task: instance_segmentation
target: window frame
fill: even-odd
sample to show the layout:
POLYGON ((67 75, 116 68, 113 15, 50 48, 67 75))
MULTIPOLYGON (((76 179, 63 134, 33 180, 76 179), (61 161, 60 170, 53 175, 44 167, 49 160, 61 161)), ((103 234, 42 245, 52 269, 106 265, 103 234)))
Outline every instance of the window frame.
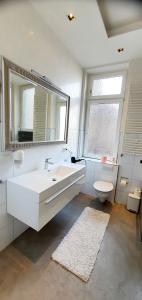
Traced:
POLYGON ((115 158, 115 161, 117 164, 119 146, 121 131, 121 125, 123 110, 123 106, 125 98, 125 92, 127 75, 127 71, 125 70, 122 70, 118 71, 113 71, 105 73, 93 74, 88 74, 87 79, 86 100, 86 112, 84 116, 84 136, 82 142, 82 156, 86 158, 95 159, 100 161, 100 157, 98 157, 94 155, 90 155, 86 150, 86 143, 87 133, 89 118, 89 105, 94 102, 95 103, 102 103, 106 104, 111 103, 119 103, 119 108, 117 124, 116 137, 114 152, 113 154, 115 158), (90 95, 90 90, 92 87, 92 83, 94 79, 102 79, 114 77, 118 77, 116 76, 122 76, 122 86, 121 93, 119 94, 112 95, 94 96, 90 95))
POLYGON ((109 73, 94 75, 89 75, 88 80, 87 94, 87 98, 88 100, 95 99, 102 99, 106 98, 104 99, 124 98, 125 91, 126 77, 126 71, 120 71, 122 72, 117 72, 109 73), (117 77, 119 76, 122 76, 122 86, 121 93, 119 94, 112 94, 108 95, 94 96, 90 95, 90 92, 92 88, 92 84, 95 79, 103 79, 117 77))

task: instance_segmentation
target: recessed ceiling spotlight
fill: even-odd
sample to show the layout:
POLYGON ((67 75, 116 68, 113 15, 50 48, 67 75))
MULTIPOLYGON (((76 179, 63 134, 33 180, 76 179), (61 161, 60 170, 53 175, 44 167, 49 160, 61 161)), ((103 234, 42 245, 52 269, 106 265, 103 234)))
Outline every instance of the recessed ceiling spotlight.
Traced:
POLYGON ((120 54, 124 52, 124 48, 118 48, 117 50, 119 54, 120 52, 120 54))
POLYGON ((75 20, 76 17, 71 13, 70 12, 67 16, 68 20, 71 21, 75 20))

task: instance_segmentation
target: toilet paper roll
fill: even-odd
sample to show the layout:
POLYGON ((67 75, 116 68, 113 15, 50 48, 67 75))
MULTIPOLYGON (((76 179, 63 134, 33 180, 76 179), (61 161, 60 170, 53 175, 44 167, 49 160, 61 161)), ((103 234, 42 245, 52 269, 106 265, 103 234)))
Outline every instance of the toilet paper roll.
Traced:
POLYGON ((123 179, 120 180, 120 185, 122 186, 126 186, 127 184, 127 180, 123 179))
POLYGON ((134 193, 137 197, 140 197, 141 193, 141 190, 139 188, 135 188, 134 193))

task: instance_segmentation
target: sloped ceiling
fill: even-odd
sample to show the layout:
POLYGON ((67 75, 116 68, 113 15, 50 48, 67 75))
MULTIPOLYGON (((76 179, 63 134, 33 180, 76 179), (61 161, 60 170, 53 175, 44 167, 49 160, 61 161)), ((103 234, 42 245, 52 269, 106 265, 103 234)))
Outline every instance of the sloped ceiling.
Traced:
POLYGON ((107 17, 107 26, 104 25, 105 21, 102 16, 102 12, 96 0, 36 0, 32 0, 31 2, 34 9, 38 12, 39 16, 43 19, 45 26, 48 25, 65 46, 80 65, 85 68, 122 62, 130 60, 137 57, 142 57, 142 28, 137 29, 133 28, 133 30, 128 32, 122 32, 112 37, 108 34, 107 30, 111 31, 112 30, 111 26, 118 28, 132 25, 132 23, 140 22, 139 13, 137 9, 133 9, 129 5, 129 14, 127 10, 127 1, 120 1, 119 10, 117 4, 115 7, 114 3, 119 2, 113 0, 113 3, 109 8, 111 12, 108 20, 108 15, 107 17), (71 12, 77 17, 73 22, 69 22, 66 15, 71 12), (126 50, 121 54, 117 53, 117 49, 122 47, 126 50), (116 22, 115 19, 116 11, 119 11, 116 22), (122 15, 125 10, 125 13, 122 15))

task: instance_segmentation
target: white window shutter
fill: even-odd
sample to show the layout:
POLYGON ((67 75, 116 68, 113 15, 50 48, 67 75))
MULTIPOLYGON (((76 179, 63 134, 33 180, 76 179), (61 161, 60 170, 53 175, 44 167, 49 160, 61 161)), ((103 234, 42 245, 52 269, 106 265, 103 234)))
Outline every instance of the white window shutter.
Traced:
POLYGON ((130 85, 130 89, 129 100, 127 116, 125 131, 123 147, 123 153, 130 154, 134 154, 141 155, 142 153, 142 80, 133 80, 133 81, 130 85))

